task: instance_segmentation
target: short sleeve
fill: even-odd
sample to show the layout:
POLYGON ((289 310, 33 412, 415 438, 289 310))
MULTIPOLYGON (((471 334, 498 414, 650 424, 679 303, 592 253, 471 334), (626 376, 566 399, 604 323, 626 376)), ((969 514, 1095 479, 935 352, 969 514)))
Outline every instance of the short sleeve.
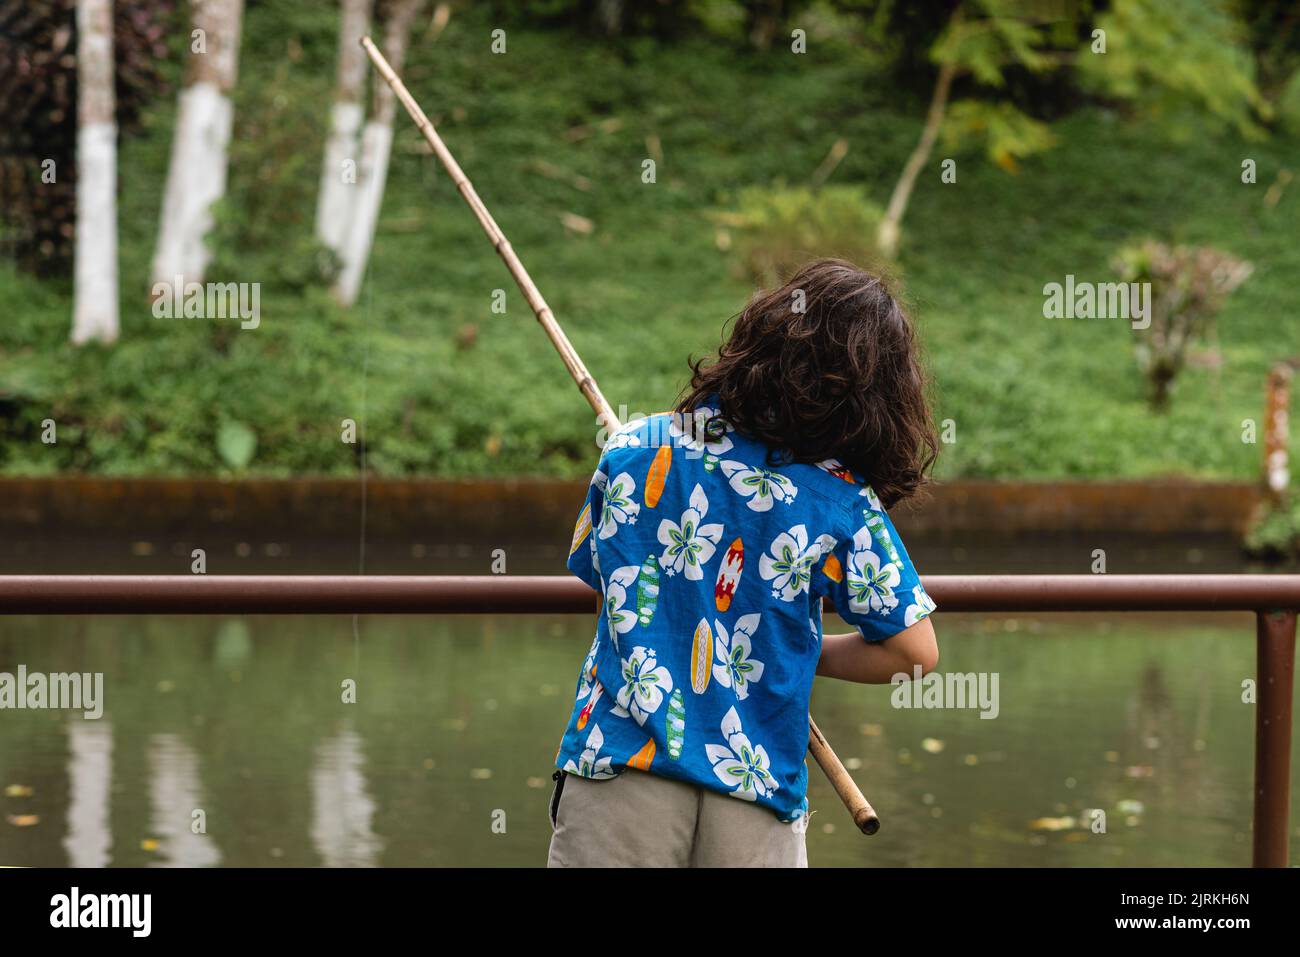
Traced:
POLYGON ((929 616, 936 606, 925 590, 888 515, 882 509, 862 507, 857 510, 855 531, 838 541, 822 568, 829 583, 828 592, 840 617, 857 627, 867 641, 884 640, 929 616))
POLYGON ((604 503, 604 492, 607 482, 606 472, 598 468, 589 484, 587 497, 575 523, 567 565, 571 573, 599 592, 603 589, 600 573, 594 528, 600 525, 604 503))

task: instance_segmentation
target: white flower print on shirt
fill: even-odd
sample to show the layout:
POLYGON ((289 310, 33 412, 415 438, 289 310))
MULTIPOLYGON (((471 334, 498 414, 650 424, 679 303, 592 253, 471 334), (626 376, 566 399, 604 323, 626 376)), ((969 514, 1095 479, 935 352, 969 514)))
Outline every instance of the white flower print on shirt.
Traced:
POLYGON ((686 449, 690 458, 699 458, 700 454, 705 454, 705 468, 711 472, 721 454, 733 448, 734 442, 727 433, 734 432, 734 426, 720 417, 716 409, 700 407, 689 413, 673 412, 669 419, 669 434, 682 448, 686 449), (715 432, 719 427, 718 422, 722 431, 715 436, 706 426, 711 426, 715 432))
POLYGON ((723 524, 701 524, 710 506, 701 485, 696 484, 689 500, 689 507, 682 513, 680 523, 674 523, 668 519, 662 520, 658 530, 658 540, 665 548, 659 559, 660 568, 667 577, 681 573, 689 580, 697 581, 703 579, 703 567, 712 557, 723 532, 723 524))
POLYGON ((623 472, 604 484, 599 534, 600 539, 605 540, 615 535, 620 524, 635 524, 636 518, 640 510, 640 504, 633 500, 632 496, 636 489, 635 482, 627 472, 623 472))
POLYGON ((616 703, 609 713, 622 717, 631 716, 642 727, 650 715, 657 711, 665 695, 673 690, 673 681, 667 669, 658 665, 656 651, 638 645, 632 651, 630 657, 622 660, 622 673, 625 683, 616 696, 616 703))
POLYGON ((767 797, 780 787, 770 769, 770 761, 764 747, 753 745, 744 733, 734 705, 722 719, 721 730, 727 745, 706 744, 706 752, 715 774, 724 785, 731 789, 731 796, 748 801, 756 801, 758 797, 767 797))
POLYGON ((764 579, 772 582, 773 597, 789 602, 793 601, 802 593, 808 591, 812 567, 823 555, 834 547, 834 538, 824 533, 809 545, 806 527, 801 523, 778 535, 769 548, 769 553, 760 556, 760 573, 764 579))
POLYGON ((602 451, 607 452, 627 447, 641 447, 642 439, 637 433, 646 423, 645 417, 635 418, 624 424, 606 441, 602 451))
POLYGON ((905 609, 905 625, 909 627, 926 618, 935 610, 936 604, 924 590, 922 586, 918 584, 912 588, 913 602, 905 609))
POLYGON ((748 697, 751 684, 757 683, 763 675, 764 663, 752 657, 752 637, 759 624, 761 616, 758 612, 739 617, 730 636, 722 622, 715 619, 715 637, 714 650, 716 662, 713 667, 714 678, 721 686, 732 688, 740 701, 748 697))
MULTIPOLYGON (((858 481, 853 475, 851 471, 836 459, 830 458, 816 463, 819 468, 845 481, 857 485, 858 481)), ((859 490, 859 496, 866 497, 871 508, 878 511, 884 511, 882 504, 873 489, 868 485, 862 485, 859 490)))
POLYGON ((797 487, 785 475, 765 469, 749 466, 742 462, 731 460, 722 460, 721 467, 732 489, 747 499, 746 505, 754 512, 767 512, 777 500, 788 505, 793 503, 798 491, 797 487))
POLYGON ((901 579, 898 567, 890 561, 882 563, 880 557, 873 551, 871 531, 865 527, 859 529, 854 535, 852 551, 849 556, 846 577, 850 608, 855 612, 864 613, 888 614, 898 605, 898 599, 893 590, 899 584, 901 579))
POLYGON ((637 613, 635 608, 624 608, 628 595, 628 591, 635 581, 639 572, 639 566, 629 565, 616 569, 610 576, 605 588, 605 608, 611 636, 616 650, 618 646, 618 636, 632 629, 637 621, 637 613))
POLYGON ((576 697, 576 700, 580 700, 590 694, 594 680, 595 668, 599 638, 598 634, 594 638, 588 654, 582 665, 576 697))
POLYGON ((612 756, 596 757, 603 745, 604 738, 598 724, 594 724, 587 738, 586 745, 577 762, 571 758, 562 769, 566 772, 593 779, 613 778, 617 773, 611 768, 612 756))

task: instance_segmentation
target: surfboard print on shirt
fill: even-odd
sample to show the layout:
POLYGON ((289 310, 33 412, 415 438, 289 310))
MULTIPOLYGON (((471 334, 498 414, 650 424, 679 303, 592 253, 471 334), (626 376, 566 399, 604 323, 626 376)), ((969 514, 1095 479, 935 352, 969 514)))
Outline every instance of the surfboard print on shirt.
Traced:
POLYGON ((575 525, 569 556, 572 556, 591 532, 591 506, 588 501, 581 512, 575 525))
POLYGON ((744 551, 742 539, 738 536, 731 544, 720 566, 714 589, 715 604, 719 612, 724 612, 729 609, 740 580, 744 565, 744 551))
POLYGON ((672 462, 672 445, 663 445, 656 454, 648 472, 645 483, 644 503, 646 508, 651 509, 656 507, 662 495, 672 462))
POLYGON ((706 619, 701 619, 695 630, 692 645, 691 674, 692 688, 696 694, 703 694, 709 684, 713 655, 713 634, 706 619))

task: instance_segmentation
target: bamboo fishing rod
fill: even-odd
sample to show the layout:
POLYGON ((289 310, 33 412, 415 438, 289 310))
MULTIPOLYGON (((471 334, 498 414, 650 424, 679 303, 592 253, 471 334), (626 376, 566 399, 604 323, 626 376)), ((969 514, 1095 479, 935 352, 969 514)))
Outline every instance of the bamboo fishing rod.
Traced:
MULTIPOLYGON (((593 379, 524 266, 467 177, 422 109, 371 39, 366 35, 360 42, 378 72, 400 101, 444 167, 507 267, 577 386, 610 435, 620 427, 618 418, 593 379)), ((879 828, 879 818, 821 732, 810 714, 809 749, 850 813, 856 826, 865 834, 874 834, 879 828)))

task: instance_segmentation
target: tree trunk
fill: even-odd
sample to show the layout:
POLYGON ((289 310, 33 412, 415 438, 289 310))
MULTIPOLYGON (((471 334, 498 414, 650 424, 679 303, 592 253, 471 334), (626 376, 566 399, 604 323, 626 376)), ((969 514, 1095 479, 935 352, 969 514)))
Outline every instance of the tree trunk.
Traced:
MULTIPOLYGON (((363 131, 357 194, 352 217, 343 240, 342 267, 334 288, 335 299, 349 307, 356 301, 365 272, 374 237, 377 219, 382 202, 393 136, 393 124, 397 104, 396 97, 386 83, 378 79, 373 86, 371 117, 363 131)), ((384 31, 383 54, 397 73, 402 70, 412 24, 423 5, 423 0, 392 0, 384 31)))
POLYGON ((364 117, 363 99, 369 63, 359 41, 368 32, 373 0, 341 0, 341 19, 335 97, 331 113, 331 130, 326 146, 316 216, 316 234, 321 243, 336 253, 340 253, 356 191, 358 150, 358 137, 364 117))
POLYGON ((901 230, 901 223, 918 175, 928 161, 943 121, 952 81, 956 72, 955 64, 945 63, 940 68, 920 140, 908 160, 894 190, 884 218, 878 227, 877 244, 881 253, 888 258, 896 257, 901 230))
POLYGON ((154 283, 200 282, 211 257, 204 240, 212 225, 211 205, 224 196, 233 113, 230 97, 237 75, 243 0, 191 0, 192 26, 184 87, 180 95, 152 272, 154 283))
POLYGON ((76 227, 74 275, 74 311, 72 343, 79 344, 95 339, 109 344, 117 339, 119 326, 118 269, 116 201, 117 195, 113 20, 111 0, 77 0, 78 62, 76 227))

